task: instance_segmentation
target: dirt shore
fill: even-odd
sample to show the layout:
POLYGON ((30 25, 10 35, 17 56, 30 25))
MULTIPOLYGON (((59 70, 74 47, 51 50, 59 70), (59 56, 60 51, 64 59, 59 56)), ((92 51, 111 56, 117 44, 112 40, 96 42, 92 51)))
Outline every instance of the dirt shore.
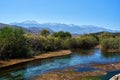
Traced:
MULTIPOLYGON (((90 76, 104 75, 106 74, 106 72, 97 70, 90 72, 78 72, 67 70, 60 70, 62 71, 57 71, 46 73, 48 74, 43 74, 42 76, 38 76, 32 79, 35 80, 87 80, 89 79, 84 79, 86 76, 86 78, 90 76)), ((90 80, 91 80, 91 79, 90 78, 90 80)))
POLYGON ((99 69, 106 71, 107 71, 120 70, 120 62, 115 63, 105 64, 95 64, 91 67, 99 69))
POLYGON ((40 55, 35 56, 31 58, 25 59, 12 59, 8 61, 1 61, 0 59, 0 68, 8 67, 11 66, 16 65, 22 63, 28 62, 36 60, 48 58, 60 56, 68 55, 72 53, 70 50, 61 50, 59 51, 49 52, 40 54, 40 55))

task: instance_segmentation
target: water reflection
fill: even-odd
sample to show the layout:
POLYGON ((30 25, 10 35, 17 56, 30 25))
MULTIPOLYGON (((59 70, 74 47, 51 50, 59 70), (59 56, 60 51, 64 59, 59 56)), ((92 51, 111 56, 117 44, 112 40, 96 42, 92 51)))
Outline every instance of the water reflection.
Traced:
POLYGON ((90 56, 94 54, 94 52, 93 54, 94 49, 85 50, 81 49, 73 49, 72 52, 77 54, 81 56, 86 56, 84 57, 89 56, 90 56))
POLYGON ((120 53, 112 53, 102 52, 102 56, 105 58, 115 58, 118 59, 116 58, 120 59, 120 53))

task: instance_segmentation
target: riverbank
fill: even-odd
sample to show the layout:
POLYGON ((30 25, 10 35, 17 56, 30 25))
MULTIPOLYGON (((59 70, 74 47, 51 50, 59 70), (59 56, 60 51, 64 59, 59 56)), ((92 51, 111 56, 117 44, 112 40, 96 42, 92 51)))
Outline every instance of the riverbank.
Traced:
POLYGON ((115 63, 105 64, 95 64, 91 67, 96 68, 106 71, 109 71, 120 70, 120 62, 115 63))
MULTIPOLYGON (((47 73, 40 76, 34 77, 33 80, 92 80, 91 78, 93 78, 93 80, 101 80, 102 79, 96 79, 95 75, 96 76, 102 76, 107 75, 107 72, 110 71, 120 70, 120 62, 116 63, 112 64, 114 63, 107 64, 91 64, 91 66, 89 67, 96 69, 92 71, 87 71, 81 72, 75 71, 75 70, 71 68, 67 68, 63 70, 58 70, 47 73)), ((84 65, 75 65, 81 67, 87 67, 84 65)))
MULTIPOLYGON (((106 73, 102 71, 98 71, 98 70, 91 72, 78 72, 67 70, 60 70, 62 71, 58 71, 50 72, 41 76, 38 76, 32 79, 33 80, 92 80, 88 78, 90 77, 88 76, 94 76, 101 75, 105 75, 106 73)), ((96 80, 97 80, 97 79, 96 78, 96 80)))
POLYGON ((70 50, 61 50, 59 51, 49 52, 40 54, 40 55, 35 56, 31 58, 23 59, 12 59, 8 61, 4 61, 0 60, 0 68, 3 68, 15 65, 28 62, 32 61, 37 60, 48 58, 56 57, 61 56, 68 55, 72 53, 70 50))

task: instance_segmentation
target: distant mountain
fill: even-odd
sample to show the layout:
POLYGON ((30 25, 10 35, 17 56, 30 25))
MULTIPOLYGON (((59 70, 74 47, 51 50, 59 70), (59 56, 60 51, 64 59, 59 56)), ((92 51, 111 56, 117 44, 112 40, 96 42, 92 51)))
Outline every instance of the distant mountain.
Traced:
POLYGON ((34 21, 26 20, 28 21, 26 21, 19 23, 18 22, 10 23, 10 25, 14 25, 21 26, 27 29, 32 33, 36 33, 35 34, 40 32, 42 29, 46 29, 50 31, 50 33, 53 33, 54 31, 48 27, 45 27, 39 24, 38 22, 34 21))
MULTIPOLYGON (((44 28, 40 28, 36 26, 36 27, 29 27, 27 28, 22 25, 20 26, 20 25, 15 25, 15 24, 4 24, 4 23, 0 23, 0 30, 1 28, 7 27, 7 26, 16 28, 17 27, 17 28, 22 28, 24 31, 28 33, 34 33, 34 34, 38 34, 42 29, 44 29, 44 28)), ((45 28, 46 29, 50 31, 50 33, 53 33, 53 31, 50 29, 49 28, 45 28)), ((27 24, 32 24, 27 22, 27 24)), ((33 23, 32 23, 33 24, 33 23)))
POLYGON ((6 26, 10 26, 7 24, 0 23, 0 28, 2 28, 6 26))
POLYGON ((31 33, 38 34, 41 30, 45 29, 49 31, 51 32, 49 33, 53 33, 54 31, 48 28, 36 27, 30 27, 25 29, 29 30, 31 33))
POLYGON ((86 25, 80 26, 72 24, 68 25, 70 24, 53 23, 45 23, 41 24, 35 21, 23 21, 25 22, 17 23, 19 22, 11 23, 11 25, 15 25, 24 27, 30 30, 31 31, 39 32, 39 31, 43 29, 47 29, 52 32, 55 31, 55 32, 60 31, 65 31, 69 32, 73 34, 84 34, 87 33, 85 34, 89 33, 93 33, 105 31, 110 32, 114 31, 109 29, 103 28, 101 28, 96 26, 90 25, 86 25))
POLYGON ((26 32, 30 32, 30 30, 23 27, 18 26, 14 25, 4 24, 5 23, 0 23, 0 29, 5 27, 9 27, 7 26, 17 28, 21 28, 26 32))

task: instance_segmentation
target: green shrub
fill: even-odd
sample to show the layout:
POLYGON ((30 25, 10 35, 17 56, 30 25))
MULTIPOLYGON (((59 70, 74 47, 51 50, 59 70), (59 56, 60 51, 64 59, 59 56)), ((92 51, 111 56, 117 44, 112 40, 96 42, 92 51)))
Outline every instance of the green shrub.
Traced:
POLYGON ((67 38, 71 38, 73 36, 68 32, 61 31, 57 32, 54 32, 53 35, 54 37, 67 38))
POLYGON ((120 38, 105 38, 107 39, 103 39, 101 42, 101 44, 102 50, 106 50, 110 49, 115 50, 120 50, 120 38))
POLYGON ((44 29, 40 31, 40 35, 46 37, 51 33, 47 30, 45 29, 44 29))
POLYGON ((70 43, 72 48, 76 48, 87 49, 91 48, 98 44, 98 42, 96 38, 91 36, 83 36, 81 37, 76 37, 72 38, 71 43, 70 43))
POLYGON ((28 51, 26 43, 26 40, 24 36, 23 37, 24 31, 20 28, 14 28, 7 27, 0 29, 0 58, 7 59, 12 58, 23 57, 27 57, 28 55, 28 51))
POLYGON ((51 36, 45 37, 34 35, 25 35, 26 39, 27 39, 27 43, 28 43, 30 49, 34 51, 45 52, 46 51, 50 51, 57 50, 61 49, 61 45, 62 39, 58 37, 53 37, 51 36))
POLYGON ((105 32, 101 34, 100 33, 99 37, 100 43, 103 39, 112 38, 114 37, 114 35, 108 32, 105 32))

